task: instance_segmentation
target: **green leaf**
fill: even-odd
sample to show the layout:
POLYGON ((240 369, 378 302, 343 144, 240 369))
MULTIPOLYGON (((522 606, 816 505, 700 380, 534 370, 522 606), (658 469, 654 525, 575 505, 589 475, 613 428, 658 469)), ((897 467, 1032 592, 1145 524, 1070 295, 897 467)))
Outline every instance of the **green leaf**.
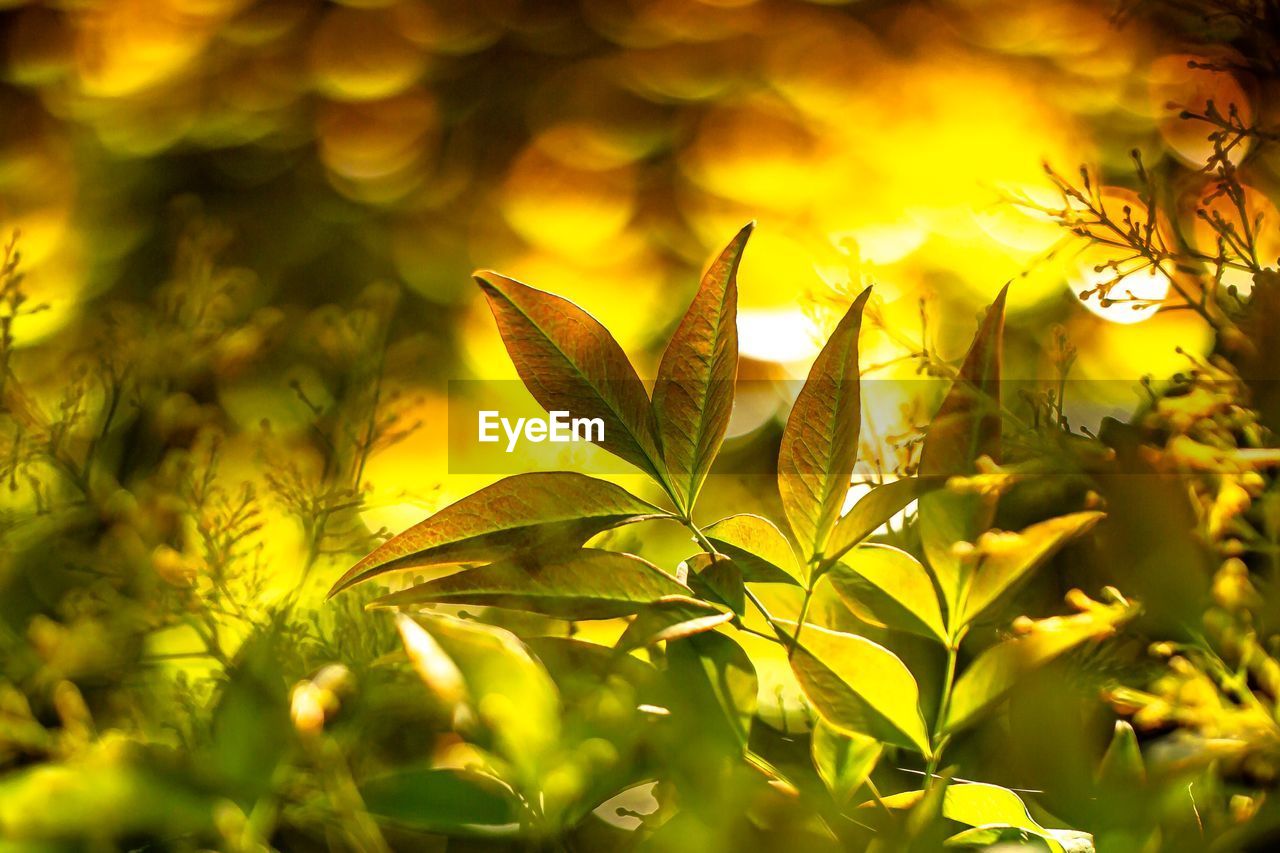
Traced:
POLYGON ((213 739, 207 760, 209 765, 242 806, 251 807, 255 800, 270 790, 272 776, 294 742, 295 731, 290 717, 289 692, 280 664, 280 634, 274 624, 257 631, 246 640, 229 670, 215 706, 212 719, 213 739))
POLYGON ((753 583, 785 583, 804 584, 803 573, 790 544, 782 532, 767 519, 753 514, 739 514, 722 519, 704 529, 704 533, 723 553, 732 558, 740 568, 746 581, 753 583))
POLYGON ((791 666, 806 697, 817 713, 828 723, 840 731, 870 736, 879 740, 930 755, 929 739, 919 704, 918 687, 910 672, 900 659, 887 649, 863 637, 830 630, 806 623, 791 658, 791 666))
POLYGON ((366 809, 379 820, 415 830, 460 835, 491 837, 504 837, 516 834, 520 830, 518 808, 509 794, 493 779, 474 773, 459 770, 420 767, 402 770, 365 781, 359 790, 366 809))
MULTIPOLYGON (((975 845, 996 843, 1015 831, 1043 840, 1051 850, 1062 851, 1062 846, 1055 837, 1055 830, 1046 829, 1031 817, 1025 804, 1015 792, 999 786, 982 783, 962 783, 954 782, 946 787, 942 807, 942 815, 948 819, 977 829, 955 835, 946 841, 948 845, 975 845)), ((882 799, 888 808, 910 808, 924 797, 924 791, 909 791, 882 799)))
POLYGON ((946 726, 947 730, 954 731, 975 721, 983 711, 1003 698, 1026 673, 1047 663, 1082 643, 1111 636, 1117 627, 1133 615, 1133 609, 1122 605, 1099 606, 1085 612, 1069 616, 1055 617, 1032 623, 1027 632, 989 647, 978 656, 959 678, 954 689, 946 726))
POLYGON ((427 566, 491 561, 518 554, 577 548, 595 534, 612 527, 668 514, 611 483, 573 472, 527 473, 507 477, 452 504, 380 546, 346 572, 332 588, 330 595, 389 571, 427 566))
POLYGON ((856 299, 815 360, 793 406, 784 429, 778 459, 778 482, 785 514, 807 558, 821 554, 846 498, 857 456, 861 415, 858 358, 858 340, 863 309, 870 294, 869 287, 856 299))
POLYGON ((745 586, 742 572, 733 560, 721 555, 714 557, 700 552, 687 560, 689 586, 702 597, 725 605, 734 613, 740 616, 744 615, 746 610, 745 586))
POLYGON ((650 399, 635 370, 614 338, 596 319, 571 302, 488 270, 476 274, 476 281, 483 290, 514 366, 535 400, 548 411, 568 411, 573 417, 600 418, 604 422, 603 437, 597 444, 663 482, 664 474, 650 399))
POLYGON ((937 639, 945 643, 947 639, 942 613, 931 577, 923 565, 908 553, 887 545, 867 544, 848 552, 843 560, 825 575, 839 596, 856 616, 869 624, 908 632, 937 639))
POLYGON ((705 738, 723 740, 729 749, 745 751, 757 702, 757 676, 748 656, 736 642, 718 633, 700 633, 668 644, 666 653, 673 711, 686 715, 686 725, 697 727, 705 738))
POLYGON ((706 601, 685 596, 670 596, 648 605, 639 612, 620 638, 615 647, 620 653, 665 642, 669 642, 711 630, 732 620, 734 614, 706 601))
POLYGON ((1097 773, 1098 784, 1114 790, 1131 792, 1145 784, 1146 778, 1145 764, 1135 732, 1131 724, 1123 720, 1116 720, 1113 737, 1104 754, 1097 773))
POLYGON ((1105 515, 1100 512, 1079 512, 1046 520, 1029 526, 1019 533, 989 532, 979 537, 977 544, 977 566, 971 578, 965 602, 963 622, 967 623, 977 619, 1003 595, 1054 555, 1068 542, 1092 529, 1105 515))
POLYGON ((738 361, 736 273, 747 241, 755 223, 745 226, 704 274, 697 294, 677 327, 661 359, 653 393, 653 406, 665 464, 678 499, 686 512, 691 509, 726 433, 732 409, 738 361))
MULTIPOLYGON (((976 459, 985 455, 999 462, 1001 441, 1000 384, 1006 286, 992 303, 949 392, 925 433, 918 475, 924 478, 943 478, 972 473, 976 459)), ((925 556, 938 579, 950 611, 954 609, 960 593, 960 562, 951 549, 957 541, 972 542, 989 524, 989 508, 983 497, 937 490, 919 498, 919 529, 925 556)))
POLYGON ((559 692, 544 666, 514 634, 501 628, 441 615, 412 618, 402 614, 397 621, 408 653, 419 671, 436 672, 447 669, 446 661, 461 675, 466 696, 459 704, 469 710, 475 721, 490 733, 496 750, 521 772, 524 784, 536 780, 559 740, 561 721, 559 692))
POLYGON ((376 606, 401 606, 430 603, 439 604, 464 604, 524 610, 572 620, 608 619, 635 613, 646 605, 665 596, 690 594, 688 588, 655 566, 633 555, 596 549, 583 549, 528 564, 517 558, 466 570, 386 595, 372 603, 376 606))
POLYGON ((923 494, 941 485, 942 481, 937 478, 905 478, 878 485, 866 494, 836 523, 824 553, 824 562, 830 564, 836 562, 849 550, 859 544, 923 494))
POLYGON ((870 737, 842 732, 819 719, 815 724, 811 739, 811 753, 815 768, 837 804, 843 806, 862 785, 875 767, 883 748, 880 742, 870 737))

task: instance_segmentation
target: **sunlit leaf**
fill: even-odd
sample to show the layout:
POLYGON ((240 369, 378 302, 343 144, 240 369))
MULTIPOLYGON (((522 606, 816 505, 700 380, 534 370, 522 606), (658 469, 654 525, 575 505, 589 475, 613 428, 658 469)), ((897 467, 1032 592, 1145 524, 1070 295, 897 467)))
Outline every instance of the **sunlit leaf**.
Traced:
POLYGON ((987 533, 978 538, 978 562, 972 575, 965 601, 964 621, 968 622, 978 618, 1003 595, 1059 551, 1065 544, 1092 529, 1105 514, 1099 512, 1079 512, 1046 520, 1032 525, 1017 533, 987 533))
POLYGON ((745 613, 746 603, 743 573, 733 560, 722 555, 712 556, 704 552, 693 556, 687 560, 689 586, 703 598, 723 604, 740 617, 745 613))
POLYGON ((677 327, 661 359, 653 393, 653 406, 665 463, 672 485, 686 510, 692 507, 724 437, 732 410, 738 359, 737 334, 737 269, 753 224, 744 227, 705 273, 692 303, 677 327))
POLYGON ((684 711, 690 724, 698 727, 701 737, 723 739, 732 749, 745 750, 757 701, 757 679, 754 667, 744 650, 731 639, 718 633, 698 633, 667 645, 668 672, 673 689, 672 704, 684 711))
POLYGON ((939 486, 942 481, 938 478, 904 478, 875 486, 858 500, 850 510, 836 522, 824 552, 824 562, 833 563, 838 560, 849 550, 863 541, 923 494, 939 486))
POLYGON ((722 552, 731 557, 740 568, 746 581, 756 583, 793 583, 804 585, 803 573, 790 544, 782 532, 768 520, 757 515, 739 514, 722 519, 704 529, 704 533, 722 552))
MULTIPOLYGON (((1031 817, 1024 802, 1015 792, 999 786, 981 783, 961 783, 953 782, 946 787, 942 807, 942 814, 945 818, 976 828, 953 836, 947 841, 948 845, 968 845, 993 844, 1001 840, 1011 840, 1019 831, 1027 836, 1041 839, 1053 850, 1062 851, 1063 847, 1054 836, 1055 831, 1043 827, 1031 817)), ((882 803, 890 808, 910 808, 923 799, 925 791, 909 791, 883 798, 882 803)))
POLYGON ((330 591, 330 595, 389 571, 426 566, 498 560, 516 554, 576 548, 592 536, 614 526, 666 515, 660 509, 607 482, 573 472, 526 473, 508 477, 457 501, 380 546, 345 573, 330 591))
POLYGON ((815 767, 837 804, 844 805, 868 778, 882 752, 882 744, 873 738, 839 731, 820 719, 815 724, 811 738, 811 754, 815 767))
POLYGON ((359 791, 365 807, 378 820, 416 830, 461 835, 500 837, 514 835, 520 830, 518 807, 511 795, 493 779, 474 773, 450 769, 417 767, 370 779, 361 785, 359 791))
POLYGON ((622 349, 604 326, 572 302, 487 270, 475 276, 486 296, 513 365, 532 395, 548 411, 564 411, 577 418, 600 418, 603 422, 603 439, 595 443, 662 481, 663 467, 649 395, 622 349))
POLYGON ((419 604, 465 604, 524 610, 572 620, 604 619, 633 614, 645 605, 666 596, 688 594, 689 589, 655 566, 633 555, 596 549, 581 549, 538 562, 528 563, 517 558, 466 570, 383 596, 373 603, 379 606, 403 606, 419 604))
POLYGON ((932 637, 945 643, 947 638, 937 594, 929 573, 919 561, 904 551, 887 545, 867 544, 849 551, 842 561, 824 575, 853 613, 870 624, 932 637))
POLYGON ((952 697, 946 728, 953 731, 974 722, 982 712, 1004 697, 1026 673, 1049 662, 1072 648, 1088 641, 1111 636, 1119 625, 1132 616, 1132 609, 1120 605, 1112 605, 1069 616, 1055 617, 1032 623, 1027 633, 1005 640, 983 651, 968 667, 957 681, 952 697))
POLYGON ((918 687, 911 673, 899 658, 887 649, 863 637, 806 624, 791 659, 792 668, 808 701, 824 720, 842 732, 865 735, 929 755, 929 740, 919 702, 918 687))
MULTIPOLYGON (((985 455, 999 462, 1001 439, 1000 387, 1006 286, 991 305, 950 390, 926 431, 922 447, 919 475, 925 478, 942 478, 971 473, 978 458, 985 455)), ((938 579, 949 608, 953 608, 959 598, 960 564, 951 547, 958 541, 972 541, 987 526, 987 500, 981 495, 960 494, 938 489, 921 497, 919 507, 919 531, 926 558, 938 579)))
POLYGON ((616 646, 619 651, 628 651, 665 641, 669 642, 711 630, 732 620, 734 613, 702 600, 685 596, 671 596, 649 604, 639 612, 620 638, 616 646))
POLYGON ((807 558, 822 552, 847 494, 858 449, 861 413, 858 356, 858 341, 863 309, 871 291, 867 289, 855 300, 815 360, 793 406, 784 429, 778 459, 778 482, 785 514, 807 558))
POLYGON ((470 702, 481 724, 490 732, 497 752, 518 768, 527 780, 536 779, 545 758, 558 742, 560 729, 560 699, 556 686, 544 667, 515 635, 501 628, 441 615, 430 615, 416 619, 462 675, 470 702))

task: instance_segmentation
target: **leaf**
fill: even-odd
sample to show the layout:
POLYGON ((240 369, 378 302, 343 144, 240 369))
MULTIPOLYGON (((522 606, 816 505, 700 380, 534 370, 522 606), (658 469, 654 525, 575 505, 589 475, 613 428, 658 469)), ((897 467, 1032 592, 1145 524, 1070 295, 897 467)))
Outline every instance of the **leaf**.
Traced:
POLYGON ((288 688, 279 662, 281 637, 275 624, 260 629, 246 640, 231 667, 214 708, 212 722, 213 738, 207 759, 209 765, 241 805, 251 807, 257 798, 269 792, 272 776, 294 742, 295 731, 290 716, 288 688))
POLYGON ((418 766, 368 780, 358 790, 367 810, 379 820, 416 830, 461 835, 503 837, 516 834, 520 830, 518 806, 495 780, 472 772, 418 766))
POLYGON ((685 596, 671 596, 649 604, 639 612, 620 638, 615 648, 621 653, 663 642, 670 642, 713 629, 732 620, 734 615, 731 611, 723 610, 708 602, 685 596))
POLYGON ((668 676, 673 689, 671 705, 687 716, 685 725, 698 729, 702 738, 725 741, 727 747, 738 752, 745 750, 757 702, 757 679, 755 670, 748 656, 736 642, 718 633, 700 633, 667 645, 668 676))
POLYGON ((454 503, 381 545, 346 572, 330 591, 329 596, 388 571, 435 565, 493 561, 517 554, 577 547, 599 532, 617 526, 668 514, 611 483, 575 473, 524 473, 503 479, 454 503))
POLYGON ((839 560, 848 550, 859 544, 923 494, 941 485, 942 481, 937 478, 905 478, 877 485, 866 494, 836 523, 824 553, 824 562, 832 564, 839 560))
POLYGON ((722 519, 705 528, 703 532, 723 553, 732 558, 741 569, 745 581, 753 583, 790 583, 804 585, 803 572, 795 557, 792 547, 782 532, 768 520, 757 515, 739 514, 722 519))
POLYGON ((1091 530, 1105 515, 1100 512, 1078 512, 1050 519, 1031 525, 1019 533, 986 533, 978 538, 977 551, 980 560, 972 575, 964 607, 964 623, 972 622, 1029 574, 1050 559, 1068 542, 1091 530))
POLYGON ((1032 623, 1028 633, 1009 639, 988 648, 979 655, 958 679, 953 693, 946 725, 947 731, 954 731, 974 722, 981 713, 1004 697, 1026 673, 1045 664, 1082 643, 1111 636, 1119 625, 1131 618, 1135 610, 1122 605, 1097 606, 1085 612, 1069 616, 1055 617, 1032 623))
POLYGON ((1141 753, 1136 734, 1131 724, 1123 720, 1116 720, 1113 737, 1100 763, 1097 775, 1098 785, 1118 791, 1133 791, 1141 787, 1146 781, 1145 763, 1141 753))
POLYGON ((702 597, 725 605, 734 613, 740 616, 744 615, 746 610, 745 588, 742 573, 734 561, 722 555, 714 557, 705 553, 700 553, 693 556, 686 561, 689 570, 688 577, 690 587, 702 597))
POLYGON ((666 596, 688 594, 688 588, 647 561, 633 555, 596 549, 582 549, 528 565, 517 558, 466 570, 386 595, 372 603, 376 606, 401 606, 430 603, 487 606, 529 611, 571 620, 607 619, 633 614, 647 604, 666 596))
MULTIPOLYGON (((919 476, 923 478, 942 478, 971 473, 978 458, 985 455, 999 462, 1001 440, 1000 385, 1006 285, 991 305, 950 390, 926 431, 922 446, 919 476)), ((919 530, 926 559, 937 577, 949 609, 953 609, 959 597, 960 565, 951 548, 958 541, 972 542, 986 526, 987 508, 983 496, 956 494, 943 489, 921 496, 919 507, 919 530)))
POLYGON ((875 738, 841 732, 819 719, 815 724, 811 739, 811 753, 815 768, 837 804, 843 807, 871 774, 882 752, 882 745, 875 738))
POLYGON ((861 415, 858 358, 858 340, 863 309, 870 294, 869 287, 855 300, 815 360, 791 410, 782 437, 778 461, 778 482, 785 514, 807 558, 821 554, 847 494, 858 449, 861 415))
POLYGON ((861 636, 830 630, 806 623, 791 658, 792 668, 806 697, 817 713, 834 728, 847 733, 871 736, 878 740, 918 751, 928 757, 931 752, 924 719, 919 706, 918 687, 910 672, 900 659, 887 649, 861 636))
POLYGON ((653 391, 653 406, 665 464, 677 497, 686 512, 691 509, 726 433, 733 404, 738 361, 736 273, 746 244, 755 224, 751 222, 740 231, 704 274, 699 290, 676 329, 662 357, 653 391))
POLYGON ((867 544, 847 553, 844 560, 829 571, 825 576, 841 598, 859 619, 878 627, 887 627, 937 639, 945 643, 947 636, 937 595, 929 573, 922 564, 906 552, 888 545, 867 544))
MULTIPOLYGON (((1031 817, 1025 804, 1015 792, 999 786, 982 783, 962 783, 954 782, 946 787, 942 807, 942 814, 945 818, 978 829, 954 835, 946 841, 948 845, 992 844, 1000 840, 1007 831, 1014 830, 1044 840, 1051 850, 1062 851, 1062 846, 1054 837, 1055 830, 1046 829, 1031 817)), ((909 791, 883 798, 883 803, 890 808, 909 808, 924 797, 924 791, 909 791)))
POLYGON ((574 417, 603 419, 603 438, 595 443, 663 482, 662 458, 658 448, 656 426, 648 394, 622 349, 606 329, 596 319, 571 302, 488 270, 474 276, 487 298, 507 350, 520 377, 536 401, 548 411, 567 411, 574 417))
POLYGON ((417 653, 412 639, 418 635, 404 624, 417 625, 453 664, 465 682, 467 702, 478 722, 490 732, 497 751, 518 769, 526 783, 536 780, 560 738, 560 698, 555 684, 541 663, 515 635, 501 628, 441 615, 401 618, 401 630, 412 660, 417 653))

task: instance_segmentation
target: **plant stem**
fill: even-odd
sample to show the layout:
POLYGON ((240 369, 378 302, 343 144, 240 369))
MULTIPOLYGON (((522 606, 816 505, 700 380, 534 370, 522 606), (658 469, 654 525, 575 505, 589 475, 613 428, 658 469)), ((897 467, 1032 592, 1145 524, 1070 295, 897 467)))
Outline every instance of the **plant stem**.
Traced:
POLYGON ((937 715, 932 736, 932 753, 926 769, 926 789, 931 787, 944 750, 950 738, 949 732, 944 734, 956 675, 960 637, 957 637, 947 644, 947 659, 937 715))
MULTIPOLYGON (((719 552, 691 518, 686 515, 679 518, 682 524, 691 531, 695 539, 705 552, 714 558, 721 558, 725 556, 719 552)), ((745 596, 775 631, 779 631, 773 617, 750 588, 744 583, 743 587, 745 596)), ((782 642, 776 637, 771 637, 767 635, 740 625, 740 629, 775 642, 782 642)))
POLYGON ((788 651, 788 660, 792 657, 798 644, 802 629, 806 621, 816 583, 816 578, 807 586, 799 614, 795 630, 790 640, 788 651))

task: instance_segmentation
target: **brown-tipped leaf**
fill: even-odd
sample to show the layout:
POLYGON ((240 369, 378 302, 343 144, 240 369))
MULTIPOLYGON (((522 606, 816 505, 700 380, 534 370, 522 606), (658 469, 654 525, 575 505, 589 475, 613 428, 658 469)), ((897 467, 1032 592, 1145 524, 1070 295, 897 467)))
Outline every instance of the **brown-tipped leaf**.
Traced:
POLYGON ((678 499, 691 508, 724 438, 732 409, 738 358, 736 319, 737 309, 736 273, 747 241, 754 226, 750 224, 743 228, 706 271, 691 305, 677 327, 661 359, 653 395, 653 405, 665 463, 678 499))

